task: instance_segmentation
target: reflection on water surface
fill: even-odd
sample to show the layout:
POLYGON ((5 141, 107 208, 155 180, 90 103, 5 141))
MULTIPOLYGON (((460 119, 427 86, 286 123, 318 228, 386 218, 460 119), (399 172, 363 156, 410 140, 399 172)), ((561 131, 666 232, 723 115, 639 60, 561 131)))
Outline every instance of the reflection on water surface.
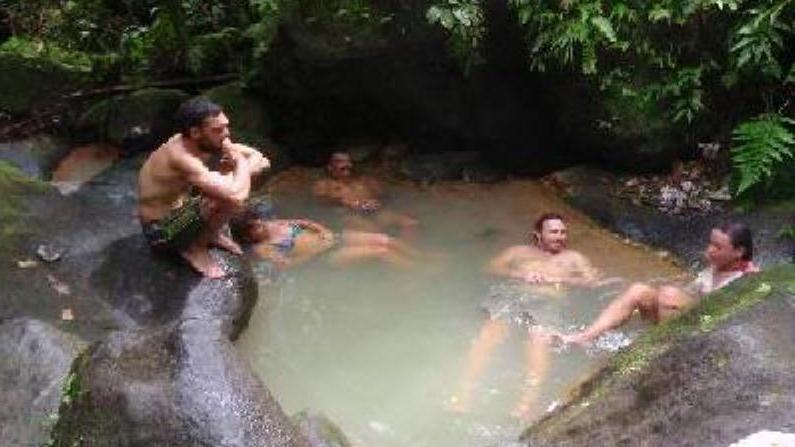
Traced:
MULTIPOLYGON (((239 347, 289 414, 308 408, 323 413, 336 422, 357 445, 390 447, 510 445, 525 425, 513 419, 510 414, 525 385, 524 346, 528 332, 515 326, 504 343, 496 350, 475 389, 473 406, 465 415, 448 411, 449 401, 461 380, 468 350, 486 316, 481 305, 491 292, 511 290, 483 275, 483 265, 501 249, 525 240, 535 216, 550 209, 568 216, 570 246, 583 252, 609 276, 619 276, 629 281, 675 276, 682 272, 652 252, 625 244, 575 212, 537 182, 514 181, 491 186, 455 184, 439 185, 423 190, 408 185, 394 184, 392 207, 415 214, 423 224, 418 241, 422 247, 440 255, 412 270, 394 270, 378 265, 365 265, 344 269, 331 269, 321 260, 282 275, 276 288, 263 286, 261 300, 239 347)), ((569 386, 604 360, 606 351, 584 352, 578 348, 552 353, 549 376, 540 383, 533 411, 537 416, 555 404, 569 386)), ((602 290, 591 293, 562 293, 552 302, 539 303, 545 310, 538 313, 562 331, 589 322, 613 295, 602 290)), ((273 190, 285 217, 309 217, 324 223, 331 217, 312 203, 304 189, 309 182, 306 171, 290 171, 273 190)), ((620 333, 606 342, 615 346, 627 341, 620 333)))

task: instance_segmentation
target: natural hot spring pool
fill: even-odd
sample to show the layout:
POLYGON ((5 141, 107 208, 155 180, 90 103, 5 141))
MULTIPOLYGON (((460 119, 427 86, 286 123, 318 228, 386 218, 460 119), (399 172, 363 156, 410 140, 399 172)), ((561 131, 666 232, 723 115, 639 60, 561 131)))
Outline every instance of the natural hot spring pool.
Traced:
MULTIPOLYGON (((420 245, 444 255, 410 270, 395 270, 379 265, 364 265, 336 270, 319 261, 285 273, 273 284, 261 284, 261 298, 249 326, 237 346, 289 414, 305 409, 323 413, 338 424, 355 445, 383 447, 433 447, 509 445, 527 424, 510 417, 524 386, 524 344, 527 334, 517 328, 495 352, 476 389, 472 408, 464 415, 447 410, 448 402, 461 381, 467 353, 485 317, 480 305, 491 287, 501 287, 482 273, 483 265, 499 250, 524 240, 536 215, 552 209, 568 217, 570 246, 585 253, 609 276, 619 276, 628 280, 643 280, 680 275, 681 271, 649 250, 625 244, 571 209, 540 184, 530 181, 514 181, 493 185, 444 184, 421 190, 410 185, 392 184, 394 208, 412 212, 421 222, 420 245)), ((586 353, 579 349, 552 353, 548 377, 539 385, 534 414, 541 415, 565 390, 609 355, 605 350, 586 353)), ((284 217, 308 217, 323 222, 324 213, 308 199, 308 171, 291 171, 274 183, 273 191, 284 217)), ((560 299, 554 308, 563 331, 589 321, 611 297, 608 293, 560 299)))

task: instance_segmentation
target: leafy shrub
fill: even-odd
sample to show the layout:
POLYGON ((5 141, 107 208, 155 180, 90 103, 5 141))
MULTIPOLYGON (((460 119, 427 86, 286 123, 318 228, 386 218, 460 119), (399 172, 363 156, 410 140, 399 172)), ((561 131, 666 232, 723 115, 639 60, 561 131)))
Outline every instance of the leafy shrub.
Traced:
POLYGON ((795 132, 793 132, 794 120, 778 114, 765 114, 742 123, 733 132, 733 139, 732 158, 736 173, 736 194, 741 195, 754 188, 760 188, 769 189, 773 184, 771 180, 775 181, 779 170, 783 173, 785 169, 792 170, 795 150, 795 132))

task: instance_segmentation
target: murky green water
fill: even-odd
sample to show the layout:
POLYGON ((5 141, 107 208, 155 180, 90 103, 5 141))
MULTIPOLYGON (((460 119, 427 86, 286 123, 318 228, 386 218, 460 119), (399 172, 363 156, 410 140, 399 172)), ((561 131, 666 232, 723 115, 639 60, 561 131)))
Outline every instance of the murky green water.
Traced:
MULTIPOLYGON (((666 277, 682 273, 652 252, 624 244, 576 213, 537 183, 521 181, 491 186, 443 185, 422 191, 409 186, 393 185, 394 208, 410 211, 422 221, 420 245, 440 255, 411 270, 396 270, 374 264, 334 270, 321 261, 285 273, 277 282, 278 288, 262 284, 263 296, 238 346, 289 414, 308 408, 331 417, 357 445, 389 447, 433 447, 509 445, 527 425, 510 416, 524 387, 526 331, 516 328, 494 353, 476 388, 472 408, 465 414, 451 412, 447 405, 462 379, 467 353, 485 318, 481 304, 490 291, 502 286, 482 274, 483 265, 501 249, 524 240, 535 215, 552 209, 569 217, 570 246, 584 252, 609 276, 620 276, 632 280, 666 277)), ((539 385, 533 412, 538 417, 565 393, 566 389, 610 355, 604 351, 590 353, 575 349, 552 353, 549 374, 539 385)), ((561 298, 551 307, 557 330, 567 330, 589 321, 612 295, 606 291, 561 298)), ((306 182, 305 173, 291 173, 274 191, 288 217, 306 216, 323 221, 323 212, 309 204, 305 193, 296 193, 306 182)))

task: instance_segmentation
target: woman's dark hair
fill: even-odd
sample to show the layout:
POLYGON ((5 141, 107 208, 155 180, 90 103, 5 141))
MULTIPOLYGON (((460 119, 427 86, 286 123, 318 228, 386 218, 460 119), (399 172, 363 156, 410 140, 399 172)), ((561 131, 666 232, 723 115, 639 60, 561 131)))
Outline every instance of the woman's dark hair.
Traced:
POLYGON ((200 127, 208 117, 214 117, 223 112, 222 108, 205 97, 201 96, 191 99, 183 103, 177 111, 174 118, 175 128, 185 136, 189 136, 190 129, 194 127, 200 127))
POLYGON ((255 242, 251 237, 251 229, 256 221, 262 219, 260 215, 256 210, 247 207, 247 208, 232 217, 229 222, 230 230, 233 238, 245 244, 251 244, 255 242))
POLYGON ((734 248, 737 249, 741 248, 743 252, 741 259, 745 261, 751 261, 753 258, 753 246, 751 230, 744 224, 736 222, 727 222, 718 227, 720 231, 728 235, 731 243, 734 248))
POLYGON ((555 213, 548 212, 550 213, 545 213, 538 217, 534 224, 534 228, 536 232, 541 233, 542 231, 544 222, 551 220, 559 220, 565 223, 565 220, 562 215, 555 213))

